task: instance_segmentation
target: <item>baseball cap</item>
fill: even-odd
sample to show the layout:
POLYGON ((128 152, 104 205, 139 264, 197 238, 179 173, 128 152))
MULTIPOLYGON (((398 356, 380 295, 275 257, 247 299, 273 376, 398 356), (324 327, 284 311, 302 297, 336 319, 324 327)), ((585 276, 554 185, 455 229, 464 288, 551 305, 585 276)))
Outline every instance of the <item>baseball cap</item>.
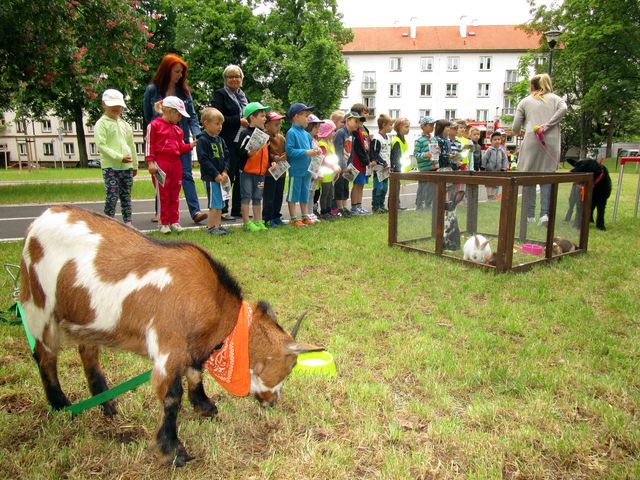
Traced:
POLYGON ((310 114, 308 118, 308 122, 309 124, 318 123, 322 123, 323 121, 319 119, 316 115, 312 114, 310 114))
POLYGON ((298 102, 291 105, 287 113, 287 117, 292 118, 297 114, 303 111, 313 111, 315 107, 313 106, 307 106, 302 103, 298 102))
POLYGON ((183 117, 189 118, 190 116, 186 111, 184 103, 181 99, 175 96, 166 96, 162 101, 162 106, 165 107, 173 108, 179 112, 183 117))
POLYGON ((318 133, 318 137, 321 138, 325 138, 329 136, 336 128, 336 126, 334 122, 330 120, 324 120, 319 127, 318 133))
POLYGON ((433 124, 437 121, 432 117, 430 116, 424 116, 420 118, 419 123, 421 126, 424 125, 433 124))
POLYGON ((270 111, 272 107, 268 106, 264 106, 259 102, 251 102, 245 106, 243 112, 243 116, 244 118, 248 118, 254 113, 260 110, 264 110, 266 112, 265 113, 270 111))
POLYGON ((286 117, 282 115, 277 112, 273 111, 271 111, 267 113, 267 121, 271 121, 280 120, 286 117))
POLYGON ((352 118, 356 118, 361 121, 364 122, 366 121, 366 117, 359 114, 355 112, 351 111, 347 113, 344 118, 345 121, 352 118))
POLYGON ((104 91, 102 96, 102 100, 108 107, 115 106, 121 106, 126 109, 126 104, 125 104, 123 95, 120 91, 113 89, 108 89, 104 91))

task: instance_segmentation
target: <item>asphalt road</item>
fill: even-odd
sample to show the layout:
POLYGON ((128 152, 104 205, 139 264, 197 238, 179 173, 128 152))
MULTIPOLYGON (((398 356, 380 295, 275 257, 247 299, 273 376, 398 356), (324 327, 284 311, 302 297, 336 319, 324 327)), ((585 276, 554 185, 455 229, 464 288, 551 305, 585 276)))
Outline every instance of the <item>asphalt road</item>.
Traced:
MULTIPOLYGON (((27 228, 33 220, 48 208, 56 203, 45 204, 0 205, 0 241, 13 241, 22 239, 27 228)), ((154 199, 134 200, 132 208, 133 212, 132 224, 142 232, 155 231, 159 225, 151 222, 151 218, 154 214, 154 199)), ((181 198, 180 205, 180 211, 181 225, 186 228, 204 228, 206 221, 198 225, 191 221, 185 200, 181 198)), ((408 207, 413 207, 417 184, 402 186, 401 197, 401 205, 408 207)), ((79 202, 75 205, 97 212, 103 212, 104 201, 79 202)), ((365 190, 363 200, 363 207, 370 210, 371 204, 371 190, 365 190)), ((233 221, 226 221, 222 223, 228 226, 241 225, 241 219, 233 221)), ((285 202, 282 209, 282 214, 285 219, 289 218, 288 210, 285 202)), ((115 219, 121 219, 118 205, 115 219)), ((206 198, 201 199, 201 206, 206 205, 206 198)))

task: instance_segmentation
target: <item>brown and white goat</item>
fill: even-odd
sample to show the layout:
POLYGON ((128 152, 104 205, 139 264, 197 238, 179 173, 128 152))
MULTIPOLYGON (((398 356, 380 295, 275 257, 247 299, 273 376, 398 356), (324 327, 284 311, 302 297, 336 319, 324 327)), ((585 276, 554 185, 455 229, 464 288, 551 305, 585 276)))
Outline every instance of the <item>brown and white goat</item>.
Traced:
MULTIPOLYGON (((242 302, 241 288, 225 268, 200 247, 187 243, 167 243, 154 240, 109 218, 72 206, 57 206, 47 210, 30 225, 24 244, 21 266, 21 300, 27 324, 36 341, 35 355, 48 401, 55 410, 71 405, 60 386, 57 373, 57 356, 64 336, 77 343, 91 393, 95 395, 108 389, 107 383, 99 363, 99 344, 119 348, 148 357, 153 363, 152 382, 163 409, 162 421, 154 443, 163 460, 181 466, 191 458, 177 435, 176 422, 183 392, 182 377, 186 375, 190 402, 195 410, 206 416, 214 416, 217 412, 215 404, 206 396, 202 382, 202 364, 234 329, 242 302)), ((275 316, 268 303, 260 302, 252 308, 254 313, 249 332, 250 391, 263 406, 273 405, 280 395, 281 386, 296 362, 297 354, 319 348, 299 344, 277 324, 275 316)), ((116 414, 115 404, 110 401, 103 404, 104 414, 116 414)))

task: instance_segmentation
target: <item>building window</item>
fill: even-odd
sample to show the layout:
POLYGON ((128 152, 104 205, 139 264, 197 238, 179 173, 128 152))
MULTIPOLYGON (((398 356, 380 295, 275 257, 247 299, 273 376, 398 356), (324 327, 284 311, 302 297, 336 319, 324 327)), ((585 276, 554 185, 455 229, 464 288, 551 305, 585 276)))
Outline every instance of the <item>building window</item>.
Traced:
POLYGON ((479 121, 484 122, 488 120, 488 110, 486 109, 482 109, 484 110, 476 110, 476 120, 479 121))
POLYGON ((400 97, 401 95, 401 84, 399 83, 393 83, 389 84, 389 96, 392 97, 400 97))
POLYGON ((1 115, 0 116, 0 127, 4 127, 6 122, 4 116, 4 114, 3 114, 1 115))
POLYGON ((445 111, 445 119, 450 121, 456 118, 456 110, 454 109, 448 109, 446 110, 445 111))
POLYGON ((430 116, 431 114, 431 110, 429 109, 420 109, 419 112, 419 119, 426 116, 430 116))
POLYGON ((515 83, 518 81, 517 78, 517 70, 506 70, 506 81, 515 83))
POLYGON ((479 83, 478 86, 477 96, 480 97, 484 98, 489 97, 490 91, 490 84, 488 83, 479 83))
POLYGON ((94 131, 94 125, 87 125, 87 129, 88 133, 93 133, 94 131))
POLYGON ((342 98, 347 98, 348 96, 348 87, 345 87, 342 92, 342 98))
POLYGON ((458 71, 459 69, 460 57, 456 56, 450 56, 448 57, 447 58, 447 71, 458 71))
POLYGON ((390 57, 390 71, 402 71, 402 58, 400 57, 390 57))
POLYGON ((362 87, 362 91, 367 91, 376 92, 376 72, 369 71, 365 71, 363 74, 362 87))
POLYGON ((144 145, 141 141, 140 143, 135 143, 136 155, 143 155, 144 153, 144 145))
POLYGON ((363 96, 362 102, 367 108, 369 112, 369 117, 375 117, 375 96, 363 96))
POLYGON ((19 155, 24 156, 28 155, 27 154, 27 147, 26 143, 18 143, 18 151, 19 155))
POLYGON ((446 95, 444 95, 448 98, 453 98, 457 97, 457 85, 459 84, 453 83, 450 83, 446 84, 446 95))
POLYGON ((64 154, 67 155, 73 155, 74 153, 74 144, 72 143, 64 143, 64 154))
POLYGON ((41 123, 41 128, 43 133, 47 133, 52 131, 51 122, 50 120, 42 120, 41 123))
POLYGON ((43 144, 44 150, 44 155, 47 156, 53 156, 54 154, 54 147, 52 143, 45 143, 43 144))
POLYGON ((505 96, 503 102, 503 108, 502 115, 515 115, 516 104, 515 99, 514 97, 509 96, 505 96))
POLYGON ((390 109, 389 112, 389 116, 393 119, 398 119, 400 116, 400 110, 398 109, 390 109))
POLYGON ((25 133, 26 131, 26 121, 22 120, 17 120, 16 123, 16 132, 19 133, 25 133))
POLYGON ((433 65, 434 57, 429 56, 427 57, 421 57, 420 60, 420 71, 426 72, 430 72, 433 71, 433 65))
POLYGON ((90 154, 92 155, 96 155, 98 154, 96 144, 92 142, 90 144, 90 154))
POLYGON ((142 131, 142 123, 140 121, 136 121, 134 124, 134 131, 142 131))
POLYGON ((480 59, 479 70, 482 71, 489 71, 491 70, 492 58, 491 56, 481 56, 480 59))
POLYGON ((431 94, 432 88, 432 84, 428 83, 422 83, 424 84, 420 84, 420 97, 431 97, 432 93, 431 94))
POLYGON ((63 122, 63 131, 66 133, 72 133, 73 131, 73 122, 71 121, 66 120, 64 121, 63 122))

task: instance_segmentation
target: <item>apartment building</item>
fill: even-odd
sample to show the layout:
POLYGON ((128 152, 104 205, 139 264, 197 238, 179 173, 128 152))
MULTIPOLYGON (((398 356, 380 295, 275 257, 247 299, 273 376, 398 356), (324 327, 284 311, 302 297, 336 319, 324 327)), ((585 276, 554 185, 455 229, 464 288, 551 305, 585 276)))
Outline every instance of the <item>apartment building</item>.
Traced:
MULTIPOLYGON (((341 108, 347 110, 353 103, 365 103, 369 108, 370 115, 367 124, 375 129, 375 118, 383 112, 394 118, 407 117, 411 122, 413 132, 417 131, 418 119, 425 115, 446 119, 461 118, 479 121, 493 121, 496 117, 513 116, 516 107, 511 88, 518 81, 517 72, 519 57, 530 50, 538 48, 540 40, 538 35, 530 36, 513 25, 468 26, 455 26, 353 28, 354 40, 343 47, 343 55, 351 71, 352 81, 343 94, 341 108)), ((543 56, 538 61, 545 61, 543 56)))

